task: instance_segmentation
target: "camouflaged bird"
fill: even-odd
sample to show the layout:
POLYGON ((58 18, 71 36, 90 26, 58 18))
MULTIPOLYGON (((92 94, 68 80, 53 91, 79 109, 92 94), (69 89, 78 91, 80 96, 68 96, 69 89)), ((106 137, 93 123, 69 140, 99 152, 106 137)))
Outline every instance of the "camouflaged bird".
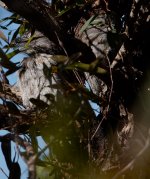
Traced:
MULTIPOLYGON (((45 79, 44 70, 45 65, 49 70, 53 66, 57 66, 59 63, 53 60, 53 56, 60 55, 65 55, 63 49, 48 39, 45 35, 40 32, 36 30, 34 34, 27 33, 22 37, 18 40, 18 44, 21 50, 28 54, 29 58, 23 60, 22 65, 22 69, 20 69, 19 81, 19 85, 22 95, 23 102, 25 106, 32 106, 32 103, 30 102, 30 98, 38 98, 49 104, 48 99, 47 101, 46 96, 49 92, 56 96, 57 90, 52 88, 52 86, 56 85, 57 83, 61 84, 62 78, 66 78, 67 76, 62 77, 62 74, 54 73, 50 74, 49 79, 45 79)), ((117 36, 119 30, 119 26, 117 21, 117 17, 113 14, 100 10, 95 14, 91 14, 91 17, 88 19, 84 19, 82 25, 79 21, 75 29, 75 37, 80 40, 84 44, 91 49, 91 51, 94 55, 92 60, 98 60, 97 66, 99 66, 105 69, 109 70, 111 64, 115 58, 119 49, 123 43, 121 34, 117 36), (109 39, 115 39, 113 41, 109 39)), ((85 78, 89 84, 92 92, 98 96, 104 96, 108 88, 104 81, 96 75, 86 72, 79 78, 85 78)), ((82 58, 78 60, 80 61, 85 58, 83 54, 82 58)), ((74 47, 76 53, 78 50, 74 47)), ((88 54, 85 59, 89 60, 88 59, 88 54)), ((86 50, 82 53, 86 54, 86 50)))

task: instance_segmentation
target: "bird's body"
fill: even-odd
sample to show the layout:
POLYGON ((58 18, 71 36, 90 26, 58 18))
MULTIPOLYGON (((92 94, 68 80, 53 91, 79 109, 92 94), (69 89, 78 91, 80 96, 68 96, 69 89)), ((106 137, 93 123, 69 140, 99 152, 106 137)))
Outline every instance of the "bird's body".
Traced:
MULTIPOLYGON (((56 84, 61 83, 60 77, 58 74, 52 74, 47 78, 44 73, 44 66, 46 65, 50 72, 51 67, 56 65, 57 67, 57 62, 50 57, 57 55, 62 54, 62 49, 57 46, 40 32, 36 30, 29 45, 27 40, 31 38, 31 33, 26 34, 21 38, 20 45, 26 52, 30 57, 26 59, 22 62, 22 68, 19 73, 20 78, 19 82, 20 90, 22 94, 23 104, 26 106, 31 107, 32 103, 30 102, 30 98, 38 98, 43 101, 49 104, 50 102, 46 99, 46 95, 50 93, 55 96, 58 90, 52 88, 53 84, 58 85, 56 84), (24 44, 28 44, 27 47, 25 48, 24 44)), ((95 18, 83 32, 77 37, 90 48, 96 59, 99 59, 98 65, 103 66, 101 67, 109 68, 107 56, 109 56, 112 50, 112 48, 108 41, 108 34, 111 30, 110 23, 109 21, 111 20, 106 13, 103 12, 99 15, 95 16, 95 18)), ((104 82, 100 78, 93 74, 85 73, 85 76, 82 78, 85 78, 89 84, 93 93, 99 96, 104 92, 104 87, 106 92, 107 88, 104 82)), ((74 83, 74 77, 70 76, 70 82, 74 83)), ((68 79, 68 75, 61 78, 68 79)))
POLYGON ((38 99, 45 102, 45 103, 50 104, 50 101, 46 95, 51 95, 55 96, 57 92, 58 91, 51 86, 58 83, 58 79, 56 74, 51 74, 50 71, 52 65, 56 65, 56 62, 51 59, 51 55, 40 53, 42 54, 37 54, 31 57, 24 59, 24 61, 22 63, 22 68, 19 72, 19 85, 22 96, 22 98, 24 106, 28 107, 32 107, 33 106, 31 102, 30 101, 31 98, 38 99), (49 73, 49 78, 46 77, 46 74, 43 73, 49 73), (49 68, 49 71, 45 71, 48 70, 49 68))

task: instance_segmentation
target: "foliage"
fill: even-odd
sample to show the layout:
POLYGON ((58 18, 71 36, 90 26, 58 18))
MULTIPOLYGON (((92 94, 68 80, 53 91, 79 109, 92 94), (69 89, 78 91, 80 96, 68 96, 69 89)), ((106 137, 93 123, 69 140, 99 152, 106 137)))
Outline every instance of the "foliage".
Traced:
MULTIPOLYGON (((2 100, 0 107, 0 129, 7 129, 10 133, 0 137, 2 151, 8 168, 10 172, 9 178, 21 178, 20 167, 15 157, 12 162, 10 141, 14 141, 18 145, 25 149, 25 152, 18 151, 25 161, 28 167, 30 179, 39 178, 122 178, 147 178, 150 176, 148 167, 149 161, 150 124, 149 121, 149 56, 149 8, 150 4, 148 0, 140 1, 103 1, 70 1, 72 0, 63 1, 59 0, 48 3, 43 0, 28 1, 20 0, 7 1, 3 0, 7 8, 12 12, 12 16, 1 19, 1 22, 6 22, 7 26, 0 25, 0 38, 6 43, 3 47, 1 42, 0 55, 0 97, 2 100), (54 84, 51 82, 50 88, 55 91, 44 96, 45 102, 39 93, 36 98, 33 96, 27 96, 26 99, 30 98, 31 107, 25 106, 22 93, 26 94, 28 91, 18 91, 19 85, 13 86, 9 84, 8 76, 20 70, 20 81, 27 71, 28 61, 35 62, 36 59, 43 56, 50 61, 51 66, 45 62, 40 67, 43 71, 43 75, 45 79, 51 81, 56 74, 58 78, 54 84), (28 55, 21 63, 15 63, 12 60, 13 57, 22 52, 28 55), (46 144, 44 149, 39 149, 37 137, 42 137, 46 144), (99 106, 100 110, 97 116, 90 101, 99 106), (12 23, 18 24, 18 28, 14 32, 8 29, 12 23), (4 35, 3 30, 9 30, 8 37, 4 35), (19 137, 22 134, 24 138, 19 137)), ((30 88, 30 82, 33 77, 29 76, 27 88, 30 88)))

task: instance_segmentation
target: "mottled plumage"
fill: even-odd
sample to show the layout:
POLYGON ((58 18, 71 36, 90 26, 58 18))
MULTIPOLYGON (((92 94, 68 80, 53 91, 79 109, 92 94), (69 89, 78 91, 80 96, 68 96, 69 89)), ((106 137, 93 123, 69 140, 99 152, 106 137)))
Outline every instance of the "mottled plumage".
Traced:
MULTIPOLYGON (((25 106, 31 107, 32 105, 30 101, 29 102, 30 98, 37 98, 49 104, 51 103, 46 99, 45 95, 50 93, 56 95, 57 91, 51 87, 51 84, 57 84, 62 82, 58 77, 58 74, 51 74, 48 78, 44 76, 44 64, 50 69, 52 65, 58 65, 55 61, 51 59, 52 55, 57 55, 62 53, 61 49, 53 43, 46 37, 41 33, 36 30, 33 37, 32 35, 32 41, 28 45, 24 45, 31 37, 30 33, 25 34, 21 39, 20 44, 22 49, 30 56, 28 59, 24 59, 22 67, 20 71, 20 81, 19 83, 22 95, 23 102, 25 106), (56 77, 57 76, 57 80, 56 77)), ((99 15, 95 16, 95 18, 78 37, 80 39, 88 46, 91 48, 95 56, 99 61, 98 65, 105 68, 109 68, 108 57, 111 61, 115 55, 115 45, 110 44, 108 37, 109 33, 114 33, 116 25, 112 20, 111 16, 102 11, 99 15)), ((107 86, 100 78, 93 74, 85 73, 85 77, 90 86, 91 90, 98 96, 103 96, 107 90, 107 86)), ((73 79, 69 81, 73 82, 73 79)), ((67 76, 63 77, 66 78, 67 76)))
POLYGON ((22 95, 23 104, 27 107, 31 107, 33 106, 31 102, 30 103, 30 98, 38 99, 45 102, 45 103, 50 104, 50 99, 48 98, 48 94, 51 95, 55 96, 57 92, 58 91, 51 86, 58 83, 59 81, 57 75, 53 73, 52 75, 50 72, 50 68, 51 70, 52 65, 56 65, 56 63, 55 61, 51 59, 51 55, 40 53, 42 54, 37 54, 31 57, 27 58, 24 59, 22 63, 22 67, 20 71, 19 72, 19 83, 20 91, 22 95), (49 78, 47 78, 45 73, 49 73, 49 78), (49 68, 49 71, 45 71, 48 70, 49 68))

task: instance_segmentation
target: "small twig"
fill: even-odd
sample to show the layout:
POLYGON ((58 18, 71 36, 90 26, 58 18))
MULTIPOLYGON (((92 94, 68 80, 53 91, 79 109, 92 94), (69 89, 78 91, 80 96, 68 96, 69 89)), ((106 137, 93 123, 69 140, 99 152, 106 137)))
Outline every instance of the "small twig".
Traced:
POLYGON ((113 83, 112 70, 109 58, 108 57, 107 55, 107 59, 109 66, 109 70, 110 74, 111 86, 109 96, 108 104, 107 108, 106 113, 108 113, 110 107, 110 103, 112 95, 113 87, 113 83))
POLYGON ((8 178, 8 176, 0 166, 0 169, 7 178, 8 178))
POLYGON ((98 131, 100 127, 106 116, 104 115, 100 122, 99 123, 94 133, 91 138, 92 141, 98 131))
POLYGON ((94 137, 98 131, 101 125, 104 120, 105 118, 106 120, 106 117, 109 111, 110 107, 110 103, 112 95, 113 87, 113 82, 112 71, 110 61, 107 55, 106 55, 109 66, 110 77, 111 83, 110 91, 109 95, 108 104, 106 109, 106 113, 105 114, 99 123, 94 133, 91 138, 92 141, 94 137))
POLYGON ((122 54, 125 53, 124 45, 123 43, 119 50, 115 58, 112 62, 110 66, 112 70, 122 59, 123 62, 123 58, 122 54))
MULTIPOLYGON (((55 30, 55 34, 57 38, 59 44, 61 48, 62 48, 68 58, 68 54, 64 46, 64 45, 57 32, 55 30)), ((69 61, 69 58, 68 59, 69 61)))

